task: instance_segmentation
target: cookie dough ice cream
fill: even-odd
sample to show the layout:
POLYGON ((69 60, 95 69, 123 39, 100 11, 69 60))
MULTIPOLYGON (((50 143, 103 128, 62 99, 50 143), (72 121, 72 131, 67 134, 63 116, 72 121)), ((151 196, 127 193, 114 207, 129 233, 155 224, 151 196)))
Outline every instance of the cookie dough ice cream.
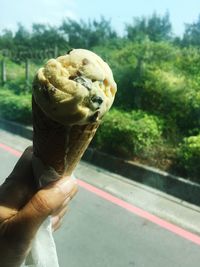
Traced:
POLYGON ((35 100, 45 114, 52 119, 64 125, 85 124, 97 121, 109 110, 113 102, 116 91, 116 84, 113 78, 112 72, 106 62, 105 62, 98 56, 94 53, 90 51, 82 49, 74 49, 66 55, 48 61, 43 68, 39 69, 33 87, 33 93, 35 100))

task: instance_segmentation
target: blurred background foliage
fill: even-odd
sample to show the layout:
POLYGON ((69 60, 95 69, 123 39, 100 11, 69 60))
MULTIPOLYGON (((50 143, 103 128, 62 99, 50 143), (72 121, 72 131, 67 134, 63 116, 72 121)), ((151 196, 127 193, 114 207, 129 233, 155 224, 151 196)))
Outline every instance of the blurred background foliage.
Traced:
MULTIPOLYGON (((31 57, 30 54, 49 49, 56 49, 58 55, 65 54, 69 48, 84 48, 92 50, 104 58, 111 67, 118 86, 118 91, 113 109, 105 117, 104 121, 92 143, 93 147, 114 155, 143 163, 198 181, 200 180, 200 58, 200 16, 195 23, 185 25, 185 31, 182 37, 174 36, 169 14, 161 16, 154 13, 149 17, 133 18, 132 24, 126 24, 124 28, 124 34, 120 35, 112 26, 111 21, 103 17, 99 20, 77 21, 69 19, 64 20, 60 26, 56 27, 43 24, 33 24, 29 31, 19 24, 18 30, 14 33, 7 28, 0 33, 0 59, 6 60, 7 76, 7 81, 0 89, 0 115, 8 119, 18 121, 25 124, 31 124, 31 92, 24 83, 24 60, 31 57), (19 57, 10 56, 22 53, 19 57), (11 52, 6 55, 5 50, 11 52)), ((48 54, 42 58, 32 58, 30 64, 30 82, 36 71, 48 58, 48 54)))

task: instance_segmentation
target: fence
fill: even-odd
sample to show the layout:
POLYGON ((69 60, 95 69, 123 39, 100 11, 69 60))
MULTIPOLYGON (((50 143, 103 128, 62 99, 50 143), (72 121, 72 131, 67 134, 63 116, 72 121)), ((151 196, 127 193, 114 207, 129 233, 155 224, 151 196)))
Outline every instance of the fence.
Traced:
POLYGON ((4 49, 0 50, 0 54, 4 57, 6 57, 12 59, 16 61, 21 61, 27 59, 38 60, 42 60, 48 58, 57 57, 58 55, 58 47, 56 46, 53 48, 44 49, 38 50, 31 50, 33 49, 27 50, 23 50, 25 49, 19 50, 14 50, 4 49))
POLYGON ((0 51, 0 55, 2 55, 2 59, 0 63, 0 74, 1 74, 0 78, 0 82, 3 87, 8 81, 8 72, 7 59, 9 59, 17 63, 24 63, 23 65, 24 71, 23 78, 25 82, 25 87, 29 89, 30 77, 31 77, 30 72, 30 62, 32 61, 37 62, 41 62, 47 59, 54 57, 54 58, 58 56, 58 49, 59 48, 55 47, 51 49, 46 49, 38 51, 37 50, 31 51, 18 51, 13 51, 6 49, 4 49, 0 51))

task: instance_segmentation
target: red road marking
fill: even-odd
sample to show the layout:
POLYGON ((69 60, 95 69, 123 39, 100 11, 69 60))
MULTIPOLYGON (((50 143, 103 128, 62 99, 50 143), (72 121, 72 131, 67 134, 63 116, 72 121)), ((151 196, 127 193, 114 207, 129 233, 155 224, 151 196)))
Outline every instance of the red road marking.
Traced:
POLYGON ((200 245, 200 237, 175 225, 164 220, 152 214, 141 209, 112 195, 87 183, 81 180, 78 180, 78 184, 82 187, 91 192, 110 202, 111 202, 127 210, 132 213, 133 213, 158 225, 182 237, 191 241, 196 244, 200 245))
POLYGON ((20 157, 22 153, 6 145, 2 143, 0 143, 0 148, 1 148, 10 153, 18 157, 20 157))
MULTIPOLYGON (((200 245, 200 238, 199 236, 192 233, 183 229, 183 228, 177 226, 162 219, 131 204, 120 199, 102 190, 83 181, 82 180, 78 180, 78 184, 83 188, 97 195, 102 198, 123 208, 130 212, 135 214, 138 216, 148 220, 155 224, 156 224, 163 228, 192 242, 198 245, 200 245)), ((0 148, 18 157, 21 156, 22 153, 8 146, 1 143, 0 144, 0 148)))

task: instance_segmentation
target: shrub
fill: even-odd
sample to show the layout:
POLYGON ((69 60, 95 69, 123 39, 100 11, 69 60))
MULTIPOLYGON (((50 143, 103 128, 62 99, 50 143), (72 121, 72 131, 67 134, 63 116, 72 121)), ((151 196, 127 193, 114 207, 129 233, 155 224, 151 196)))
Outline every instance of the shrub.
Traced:
POLYGON ((179 73, 172 71, 170 72, 157 69, 158 70, 149 71, 145 73, 145 81, 143 87, 143 92, 144 92, 141 104, 142 109, 146 110, 152 113, 161 115, 169 121, 173 121, 176 126, 182 133, 187 135, 196 134, 196 129, 200 127, 200 105, 199 98, 200 100, 199 85, 196 83, 197 82, 187 78, 179 73))
POLYGON ((182 143, 181 142, 178 152, 178 164, 180 169, 185 172, 187 176, 196 180, 199 179, 200 171, 200 134, 196 136, 192 136, 185 138, 184 139, 182 143))
POLYGON ((145 95, 144 86, 147 77, 146 77, 145 73, 150 70, 151 71, 157 69, 165 70, 167 72, 172 70, 174 68, 172 66, 178 52, 176 48, 169 44, 161 42, 157 43, 152 42, 146 39, 141 42, 127 42, 119 49, 112 49, 112 53, 109 54, 109 62, 113 63, 111 64, 115 79, 118 85, 118 91, 114 105, 123 109, 127 108, 134 109, 142 109, 141 103, 144 96, 145 95))
POLYGON ((105 48, 101 48, 108 60, 109 64, 111 63, 112 68, 118 87, 118 92, 115 99, 114 106, 125 110, 140 109, 156 115, 164 117, 171 125, 176 126, 175 131, 179 131, 184 135, 196 135, 200 125, 200 95, 199 90, 200 86, 199 55, 197 49, 192 48, 182 49, 176 47, 171 44, 162 42, 155 43, 146 39, 139 43, 135 42, 127 42, 118 49, 115 48, 106 50, 105 48))
POLYGON ((155 116, 148 115, 144 112, 140 111, 133 111, 129 113, 115 109, 113 109, 106 115, 103 124, 97 132, 95 139, 93 143, 101 150, 107 151, 119 156, 142 156, 143 153, 147 153, 151 146, 155 143, 160 139, 162 132, 162 128, 163 122, 155 116))
POLYGON ((25 94, 17 95, 15 94, 11 91, 4 89, 0 88, 0 116, 6 119, 19 122, 25 124, 31 124, 31 95, 29 94, 25 94))

